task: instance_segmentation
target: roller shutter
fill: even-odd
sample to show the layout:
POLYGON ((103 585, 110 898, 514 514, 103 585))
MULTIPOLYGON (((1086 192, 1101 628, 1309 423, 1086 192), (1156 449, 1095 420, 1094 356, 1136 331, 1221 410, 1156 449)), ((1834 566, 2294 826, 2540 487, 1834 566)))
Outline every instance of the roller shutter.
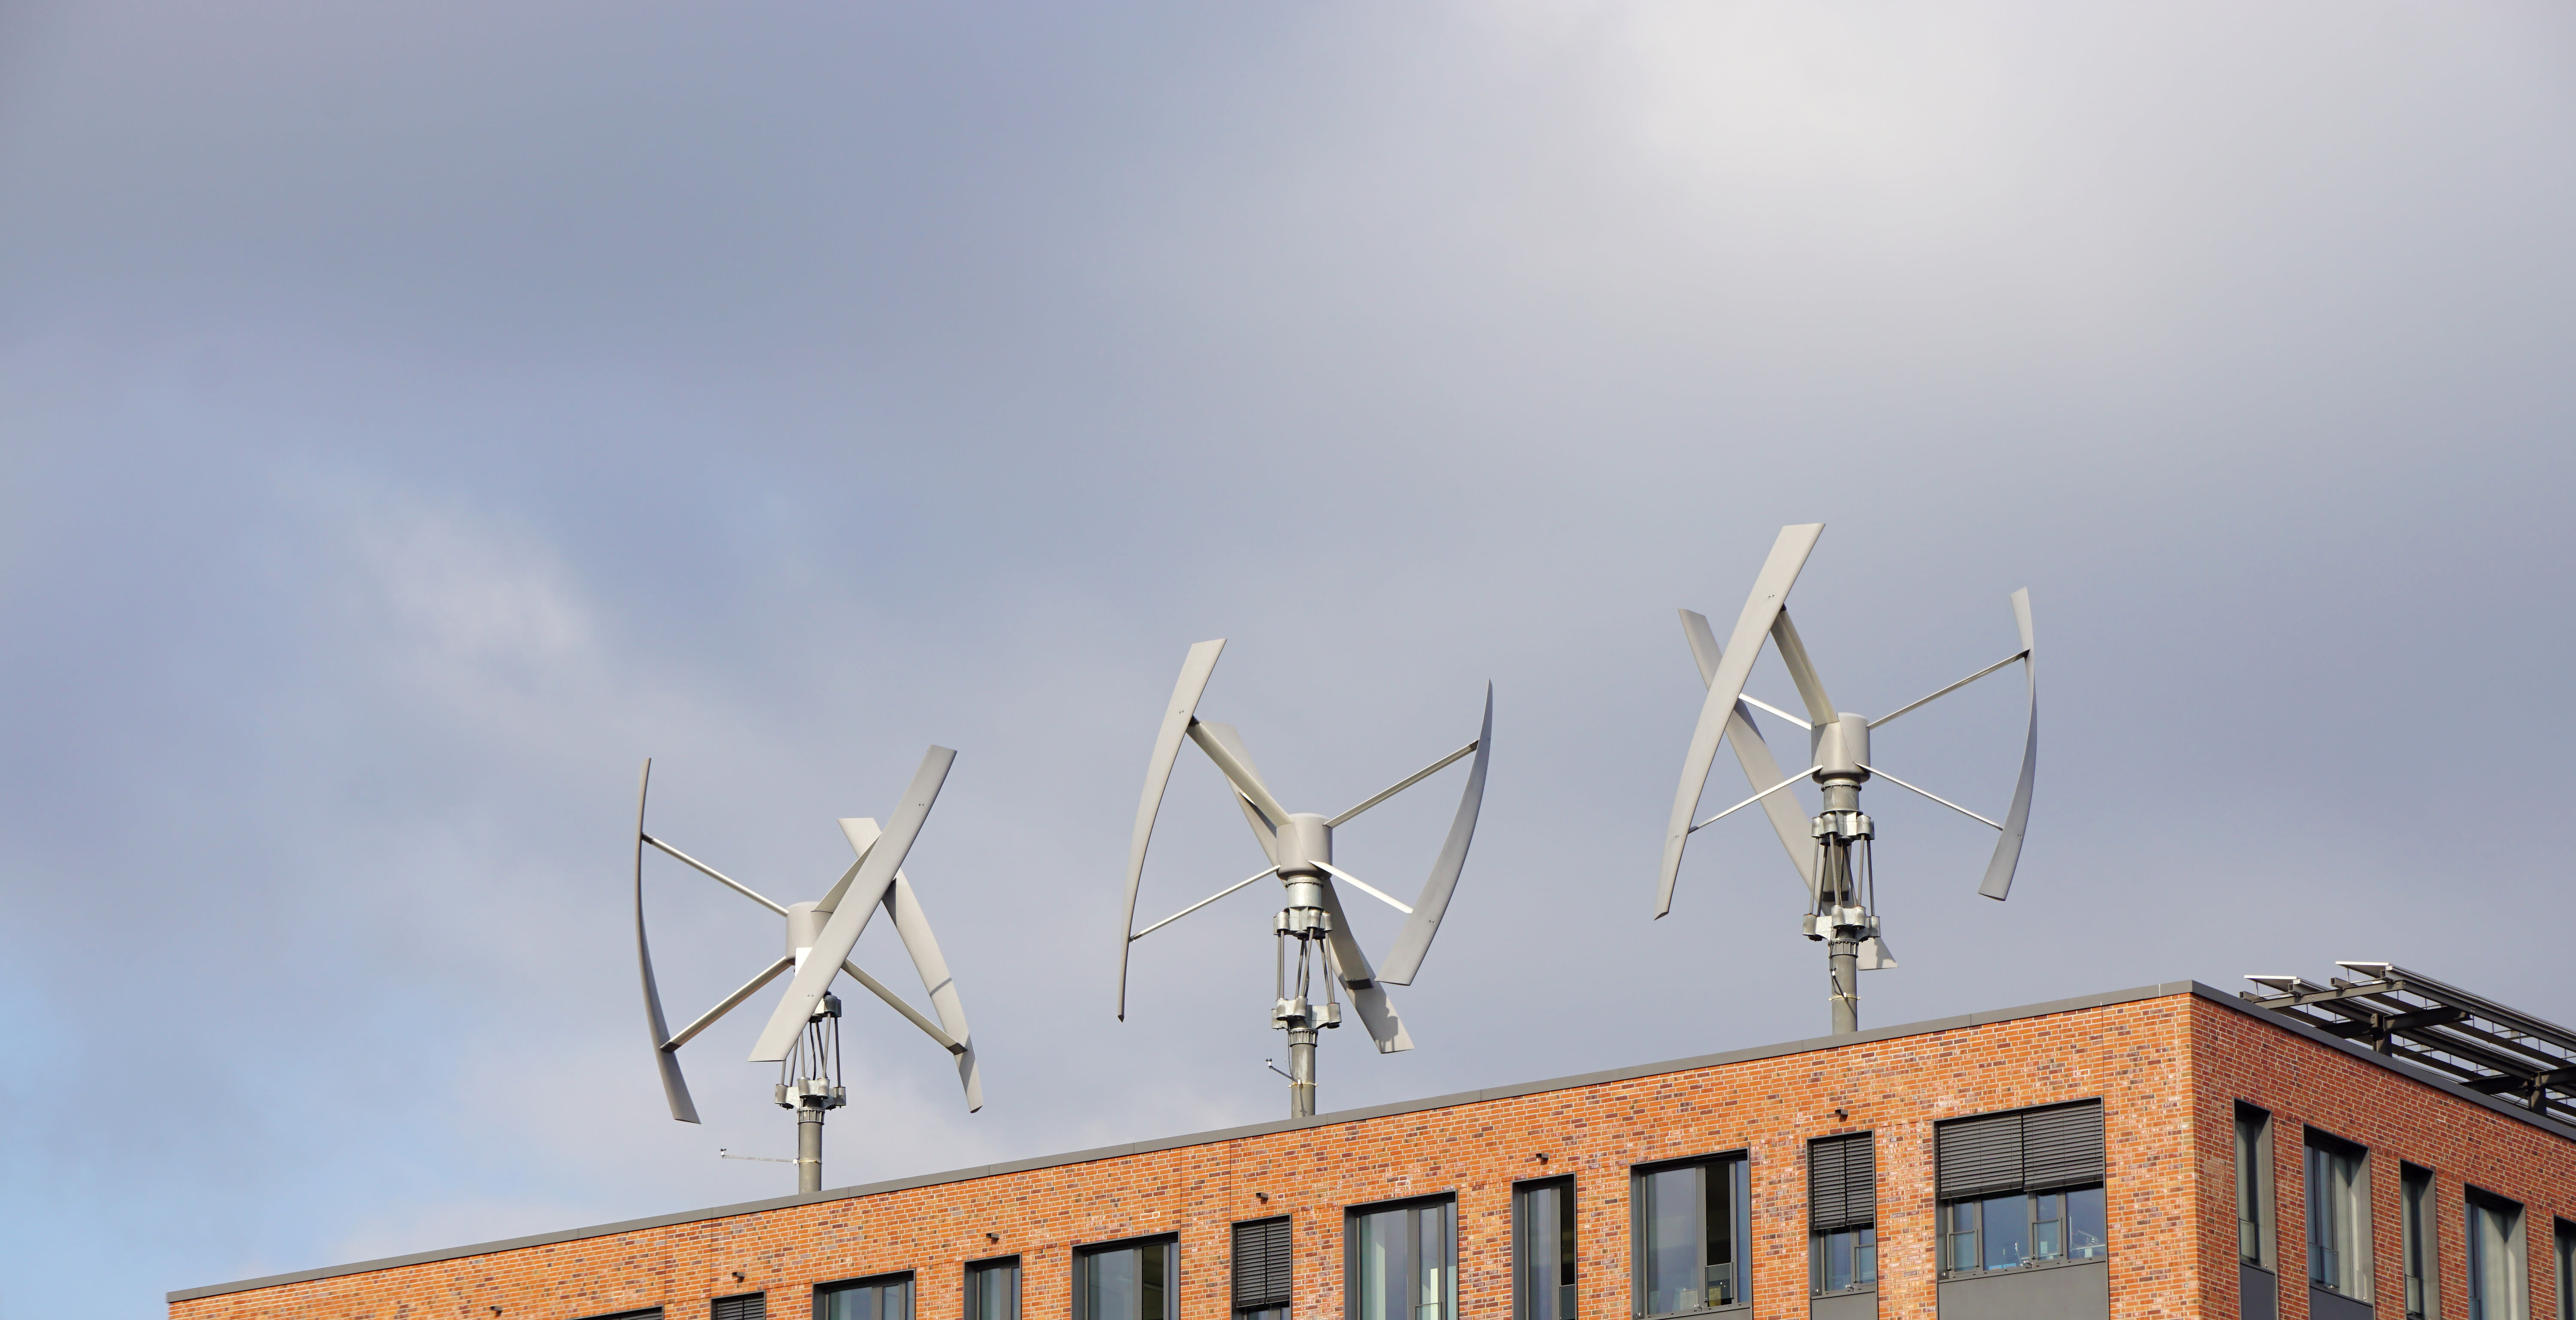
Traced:
POLYGON ((1811 1228, 1822 1231, 1870 1225, 1875 1221, 1875 1171, 1872 1133, 1858 1133, 1811 1141, 1809 1148, 1810 1193, 1809 1197, 1811 1228))
POLYGON ((2103 1119, 2099 1101, 2036 1111, 2023 1115, 2023 1184, 2032 1191, 2094 1183, 2104 1180, 2106 1165, 2103 1119))
POLYGON ((765 1293, 751 1293, 713 1299, 711 1306, 711 1320, 765 1320, 765 1293))
POLYGON ((1937 1196, 1944 1201, 2014 1192, 2022 1188, 2022 1114, 2012 1113, 1960 1120, 1940 1125, 1936 1130, 1937 1196))
POLYGON ((1292 1297, 1293 1228, 1290 1218, 1280 1218, 1236 1224, 1233 1229, 1233 1305, 1238 1312, 1289 1306, 1292 1297))

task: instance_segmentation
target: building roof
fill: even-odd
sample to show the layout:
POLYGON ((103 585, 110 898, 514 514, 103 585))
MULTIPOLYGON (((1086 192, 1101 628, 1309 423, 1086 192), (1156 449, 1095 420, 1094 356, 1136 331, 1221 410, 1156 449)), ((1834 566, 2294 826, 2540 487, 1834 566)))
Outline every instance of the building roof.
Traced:
POLYGON ((1816 1038, 1360 1108, 924 1174, 866 1184, 723 1205, 177 1290, 166 1296, 173 1303, 252 1290, 696 1222, 1298 1130, 1715 1067, 1891 1039, 1930 1034, 2179 995, 2192 995, 2442 1091, 2458 1099, 2576 1143, 2576 1128, 2466 1087, 2447 1077, 2366 1048, 2198 981, 2176 981, 2093 995, 1816 1038))

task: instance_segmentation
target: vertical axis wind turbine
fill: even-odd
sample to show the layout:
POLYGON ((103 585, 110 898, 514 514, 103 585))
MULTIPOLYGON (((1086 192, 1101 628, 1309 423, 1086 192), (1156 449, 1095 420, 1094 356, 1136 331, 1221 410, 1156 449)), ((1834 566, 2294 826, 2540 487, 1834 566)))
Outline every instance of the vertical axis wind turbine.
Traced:
POLYGON ((912 887, 901 869, 954 760, 953 750, 932 746, 882 832, 873 818, 845 818, 837 822, 857 857, 820 899, 783 906, 646 832, 644 815, 652 761, 645 759, 640 779, 635 848, 636 936, 648 1029, 673 1119, 693 1124, 700 1121, 676 1056, 681 1047, 784 973, 795 974, 750 1054, 750 1061, 782 1064, 774 1102, 795 1111, 798 1124, 798 1191, 821 1190, 821 1136, 825 1112, 846 1103, 838 1029, 842 1003, 829 991, 836 978, 846 972, 954 1056, 970 1113, 984 1104, 977 1057, 955 985, 912 887), (643 899, 643 855, 648 845, 785 918, 785 953, 676 1034, 666 1026, 646 935, 643 899), (851 960, 855 944, 878 908, 887 911, 928 992, 937 1022, 919 1012, 851 960))
POLYGON ((1413 1044, 1383 986, 1411 984, 1435 936, 1462 870, 1480 811, 1491 741, 1492 689, 1489 682, 1478 738, 1335 817, 1289 812, 1264 784, 1233 727, 1197 720, 1195 710, 1225 642, 1217 638, 1191 647, 1154 746, 1134 828, 1123 910, 1116 1016, 1125 1018, 1128 958, 1132 943, 1274 873, 1283 881, 1287 904, 1274 918, 1275 997, 1271 1024, 1288 1033, 1290 1118, 1316 1113, 1315 1050, 1321 1030, 1341 1025, 1335 984, 1349 991, 1351 1001, 1381 1054, 1409 1050, 1413 1044), (1247 878, 1140 931, 1133 924, 1139 883, 1161 801, 1184 739, 1196 743, 1231 783, 1247 822, 1271 864, 1247 878), (1450 832, 1416 901, 1408 907, 1334 863, 1333 831, 1470 753, 1474 759, 1450 832), (1383 967, 1373 970, 1348 921, 1334 885, 1337 879, 1407 915, 1383 967), (1314 980, 1321 971, 1325 1003, 1314 1003, 1314 980), (1295 942, 1293 978, 1287 946, 1295 942))
POLYGON ((2017 653, 1877 719, 1835 710, 1786 609, 1787 596, 1823 529, 1822 523, 1783 527, 1728 641, 1720 648, 1705 616, 1686 610, 1679 612, 1708 693, 1682 771, 1665 843, 1655 917, 1669 913, 1683 851, 1691 834, 1748 806, 1760 804, 1806 887, 1809 903, 1801 933, 1828 946, 1833 1033, 1858 1032, 1857 971, 1895 967, 1881 936, 1870 855, 1874 824, 1859 808, 1860 788, 1875 775, 2001 832, 1978 893, 2001 902, 2009 893, 2025 833, 2034 780, 2037 728, 2032 617, 2026 588, 2011 595, 2021 646, 2017 653), (1998 823, 1872 766, 1871 731, 2017 661, 2023 666, 2028 692, 2028 724, 2016 788, 2004 820, 1998 823), (1808 713, 1806 720, 1744 694, 1743 687, 1766 639, 1775 644, 1808 713), (1692 822, 1721 740, 1732 747, 1754 795, 1703 820, 1692 822), (1800 726, 1809 733, 1812 765, 1785 777, 1752 722, 1753 707, 1800 726), (1823 788, 1823 811, 1806 820, 1785 789, 1807 777, 1823 788))

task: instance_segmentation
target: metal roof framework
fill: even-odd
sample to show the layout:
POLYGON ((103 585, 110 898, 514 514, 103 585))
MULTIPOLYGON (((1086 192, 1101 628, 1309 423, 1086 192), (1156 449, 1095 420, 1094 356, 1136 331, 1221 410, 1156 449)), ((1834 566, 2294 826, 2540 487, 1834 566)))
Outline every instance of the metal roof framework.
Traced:
POLYGON ((2249 975, 2245 978, 2274 993, 2239 992, 2243 1000, 2444 1076, 2473 1091, 2512 1100, 2535 1113, 2562 1121, 2576 1121, 2576 1032, 2390 963, 2344 961, 2336 964, 2364 980, 2330 977, 2324 986, 2293 975, 2249 975))

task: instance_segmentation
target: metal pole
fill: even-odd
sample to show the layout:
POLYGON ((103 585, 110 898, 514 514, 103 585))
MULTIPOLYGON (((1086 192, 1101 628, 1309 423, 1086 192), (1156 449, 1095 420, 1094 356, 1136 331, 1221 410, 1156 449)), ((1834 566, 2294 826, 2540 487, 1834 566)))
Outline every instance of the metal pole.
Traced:
POLYGON ((1829 970, 1832 983, 1831 1009, 1832 1035, 1853 1034, 1859 1032, 1857 980, 1858 941, 1846 934, 1854 928, 1839 927, 1834 937, 1828 942, 1829 970))
POLYGON ((1291 1028, 1288 1033, 1290 1066, 1289 1097, 1289 1118, 1312 1117, 1316 1111, 1316 1047, 1320 1032, 1313 1027, 1291 1028))
POLYGON ((823 1097, 808 1096, 797 1110, 798 1133, 796 1161, 799 1193, 819 1192, 822 1188, 822 1135, 826 1110, 821 1103, 823 1097))

